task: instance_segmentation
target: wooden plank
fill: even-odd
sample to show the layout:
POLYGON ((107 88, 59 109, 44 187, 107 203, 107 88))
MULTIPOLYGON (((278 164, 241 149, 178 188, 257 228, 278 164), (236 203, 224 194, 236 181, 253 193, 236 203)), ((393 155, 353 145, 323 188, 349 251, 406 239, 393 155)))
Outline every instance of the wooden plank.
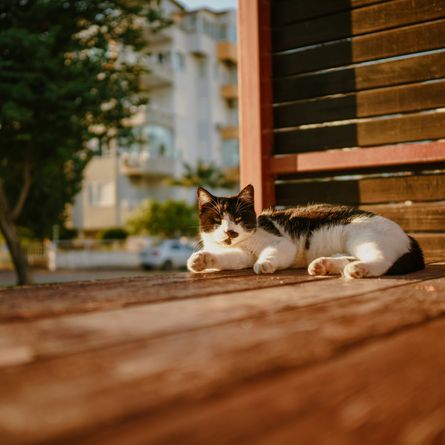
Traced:
POLYGON ((273 173, 277 175, 323 172, 354 171, 358 171, 369 168, 379 167, 380 171, 383 167, 390 168, 396 166, 412 166, 423 166, 429 164, 439 164, 443 170, 445 158, 445 141, 429 142, 368 148, 364 150, 357 149, 353 150, 338 150, 277 156, 271 159, 271 168, 273 173))
POLYGON ((332 41, 354 36, 425 22, 445 17, 445 2, 441 0, 396 0, 351 10, 302 22, 294 23, 286 26, 272 28, 272 47, 274 52, 284 51, 324 42, 332 41))
POLYGON ((291 77, 273 79, 273 87, 274 103, 288 102, 294 100, 317 97, 341 93, 346 93, 380 87, 437 79, 445 77, 445 54, 442 52, 430 54, 419 54, 405 58, 369 64, 358 65, 335 70, 304 74, 291 77))
POLYGON ((318 99, 302 100, 274 107, 274 128, 293 127, 304 124, 330 122, 358 118, 417 111, 439 108, 445 106, 445 79, 431 83, 417 83, 409 85, 381 88, 338 96, 318 99))
POLYGON ((319 0, 316 2, 296 2, 293 0, 286 0, 284 1, 276 1, 272 2, 271 17, 272 26, 276 27, 309 19, 344 11, 350 11, 351 8, 361 7, 384 2, 389 0, 319 0))
POLYGON ((289 182, 281 182, 276 184, 277 205, 291 206, 317 202, 322 202, 334 204, 356 205, 363 204, 374 204, 409 201, 416 202, 445 200, 445 174, 409 176, 401 176, 378 178, 363 178, 359 180, 328 180, 289 182))
POLYGON ((360 206, 364 209, 386 217, 396 222, 407 231, 432 232, 445 231, 445 205, 437 204, 424 204, 413 204, 409 205, 399 204, 377 205, 372 205, 360 206))
POLYGON ((445 20, 439 20, 429 23, 414 25, 399 29, 384 31, 373 34, 355 37, 351 39, 341 40, 325 45, 310 47, 304 50, 291 52, 284 54, 277 54, 273 56, 273 77, 281 77, 299 73, 310 72, 316 70, 344 66, 353 63, 379 59, 441 48, 445 47, 445 20))
POLYGON ((425 259, 428 263, 436 262, 441 261, 445 261, 445 234, 443 231, 439 233, 432 233, 428 234, 422 233, 410 233, 419 243, 424 253, 425 259))
POLYGON ((195 274, 184 273, 165 276, 123 280, 121 279, 96 282, 70 283, 59 285, 50 285, 19 288, 11 288, 0 290, 0 321, 26 320, 84 312, 115 309, 133 305, 164 302, 165 301, 205 297, 219 293, 224 289, 227 294, 239 292, 244 290, 286 285, 306 281, 311 278, 303 271, 283 271, 271 276, 255 276, 251 269, 243 271, 230 271, 213 273, 195 274))
POLYGON ((150 443, 213 444, 280 444, 285 443, 349 445, 353 444, 374 445, 378 443, 423 444, 443 444, 445 409, 445 386, 442 379, 445 366, 445 346, 442 340, 445 333, 445 321, 440 320, 391 337, 377 344, 366 344, 359 350, 350 352, 339 359, 317 367, 279 377, 275 375, 266 381, 256 381, 240 389, 210 400, 178 407, 160 415, 148 415, 136 417, 124 423, 104 428, 102 434, 93 434, 77 443, 81 445, 95 444, 94 440, 113 445, 124 439, 129 445, 143 443, 144 439, 150 443))
MULTIPOLYGON (((323 285, 322 281, 336 279, 332 277, 311 277, 311 286, 296 285, 288 285, 262 293, 260 289, 240 292, 236 294, 236 298, 225 293, 216 294, 203 299, 181 300, 95 313, 79 314, 47 319, 11 323, 0 325, 0 368, 29 363, 43 359, 82 352, 148 339, 156 339, 181 333, 205 329, 214 326, 256 318, 294 309, 306 307, 334 300, 391 288, 445 275, 445 269, 435 269, 431 267, 427 270, 413 274, 406 278, 401 277, 395 282, 389 279, 362 280, 351 286, 340 285, 334 293, 327 290, 334 284, 323 285), (254 297, 261 294, 261 298, 254 297)), ((255 277, 249 277, 253 282, 255 277)))
POLYGON ((445 137, 445 111, 440 111, 432 113, 418 113, 407 115, 364 120, 353 123, 304 129, 275 132, 274 141, 274 154, 286 154, 299 152, 316 151, 322 149, 328 149, 359 146, 363 147, 421 140, 439 139, 445 137))
MULTIPOLYGON (((359 353, 365 341, 369 344, 426 322, 444 313, 445 279, 437 279, 397 287, 388 292, 377 292, 281 312, 274 315, 267 313, 246 323, 230 323, 202 331, 197 331, 108 349, 39 361, 27 366, 16 366, 0 369, 1 397, 0 437, 4 443, 15 445, 51 440, 55 443, 122 443, 124 436, 126 444, 141 443, 157 443, 164 434, 164 443, 183 443, 183 440, 172 440, 173 431, 180 431, 182 418, 190 421, 189 413, 206 415, 213 404, 225 399, 217 396, 223 389, 228 397, 244 398, 243 391, 265 389, 285 381, 283 394, 301 395, 289 388, 289 382, 282 372, 293 370, 290 375, 298 380, 307 372, 316 371, 315 365, 336 358, 331 364, 343 359, 345 351, 359 353)), ((316 298, 322 294, 308 282, 303 290, 295 287, 294 300, 316 298)), ((351 283, 339 280, 338 285, 351 296, 351 287, 383 280, 363 280, 351 283)), ((251 431, 246 413, 256 411, 251 409, 239 417, 244 432, 251 431)), ((224 423, 226 431, 237 431, 225 415, 224 423)), ((269 292, 255 293, 251 301, 261 300, 269 292)), ((323 295, 329 296, 330 290, 337 293, 337 286, 330 286, 323 295)), ((198 431, 209 423, 200 421, 198 431)), ((334 380, 327 378, 322 381, 328 385, 334 380)), ((260 405, 265 409, 271 404, 267 402, 260 405)), ((229 443, 247 443, 241 439, 229 443)), ((319 285, 327 285, 328 281, 320 281, 319 285)), ((367 376, 379 376, 369 372, 367 376)))
POLYGON ((272 90, 271 81, 270 18, 270 4, 269 0, 239 2, 238 23, 239 34, 238 39, 239 81, 240 165, 241 186, 252 184, 255 188, 255 206, 257 211, 274 204, 274 189, 269 160, 272 148, 272 90))

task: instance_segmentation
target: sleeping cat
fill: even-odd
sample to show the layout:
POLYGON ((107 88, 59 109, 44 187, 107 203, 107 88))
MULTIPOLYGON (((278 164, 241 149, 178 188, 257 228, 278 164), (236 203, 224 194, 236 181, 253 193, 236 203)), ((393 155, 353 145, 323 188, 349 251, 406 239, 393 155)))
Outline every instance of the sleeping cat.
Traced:
POLYGON ((406 234, 395 222, 369 212, 349 207, 320 204, 281 210, 265 210, 257 217, 254 208, 254 190, 252 185, 248 185, 238 195, 230 197, 216 197, 202 188, 198 188, 199 217, 203 249, 191 255, 187 263, 188 269, 193 272, 215 269, 222 270, 252 268, 256 274, 272 273, 279 269, 307 267, 309 275, 341 274, 348 278, 376 277, 385 274, 403 274, 425 269, 423 254, 417 242, 406 234))

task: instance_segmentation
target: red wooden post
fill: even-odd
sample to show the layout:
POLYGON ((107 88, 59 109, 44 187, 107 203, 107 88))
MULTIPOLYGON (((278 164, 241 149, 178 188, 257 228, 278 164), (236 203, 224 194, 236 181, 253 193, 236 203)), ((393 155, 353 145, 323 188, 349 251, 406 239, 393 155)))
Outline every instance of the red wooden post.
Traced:
POLYGON ((271 169, 272 147, 273 142, 272 99, 272 85, 270 11, 270 0, 238 0, 238 56, 239 72, 240 160, 241 185, 253 184, 255 188, 255 206, 257 211, 269 206, 273 206, 275 202, 274 185, 274 179, 271 169))

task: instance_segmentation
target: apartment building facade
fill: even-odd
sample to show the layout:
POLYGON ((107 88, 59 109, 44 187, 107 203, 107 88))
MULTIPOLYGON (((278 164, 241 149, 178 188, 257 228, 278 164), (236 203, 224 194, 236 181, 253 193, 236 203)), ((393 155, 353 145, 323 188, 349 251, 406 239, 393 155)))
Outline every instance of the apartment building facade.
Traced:
POLYGON ((194 166, 199 160, 216 165, 229 176, 236 179, 239 167, 236 38, 236 14, 235 10, 215 11, 207 9, 188 11, 179 2, 172 0, 163 0, 162 5, 165 14, 173 19, 172 25, 155 34, 147 34, 148 48, 144 53, 131 54, 123 52, 122 56, 129 60, 134 59, 144 64, 150 71, 142 79, 143 94, 147 95, 149 103, 134 116, 131 123, 137 142, 129 147, 121 147, 117 144, 108 147, 93 158, 86 170, 82 190, 77 197, 71 213, 73 226, 86 233, 109 227, 122 227, 134 209, 145 199, 182 199, 194 201, 195 190, 170 185, 170 179, 182 177, 184 162, 194 166))

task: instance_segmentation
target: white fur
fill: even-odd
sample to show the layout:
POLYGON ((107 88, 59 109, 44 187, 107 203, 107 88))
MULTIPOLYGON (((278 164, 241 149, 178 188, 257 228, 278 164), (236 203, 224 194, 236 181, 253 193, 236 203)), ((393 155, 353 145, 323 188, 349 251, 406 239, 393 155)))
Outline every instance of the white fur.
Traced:
POLYGON ((362 216, 345 225, 324 226, 312 233, 309 249, 305 249, 305 236, 295 241, 279 225, 275 223, 282 236, 276 236, 260 228, 254 231, 248 232, 225 215, 220 226, 213 233, 202 233, 203 250, 195 253, 189 258, 188 267, 190 271, 197 272, 209 269, 240 269, 252 267, 255 273, 272 273, 279 269, 307 267, 310 275, 341 274, 348 278, 359 278, 367 276, 379 276, 385 273, 400 256, 409 251, 410 240, 398 224, 381 216, 362 216), (233 230, 239 233, 230 246, 224 244, 227 230, 233 230))

